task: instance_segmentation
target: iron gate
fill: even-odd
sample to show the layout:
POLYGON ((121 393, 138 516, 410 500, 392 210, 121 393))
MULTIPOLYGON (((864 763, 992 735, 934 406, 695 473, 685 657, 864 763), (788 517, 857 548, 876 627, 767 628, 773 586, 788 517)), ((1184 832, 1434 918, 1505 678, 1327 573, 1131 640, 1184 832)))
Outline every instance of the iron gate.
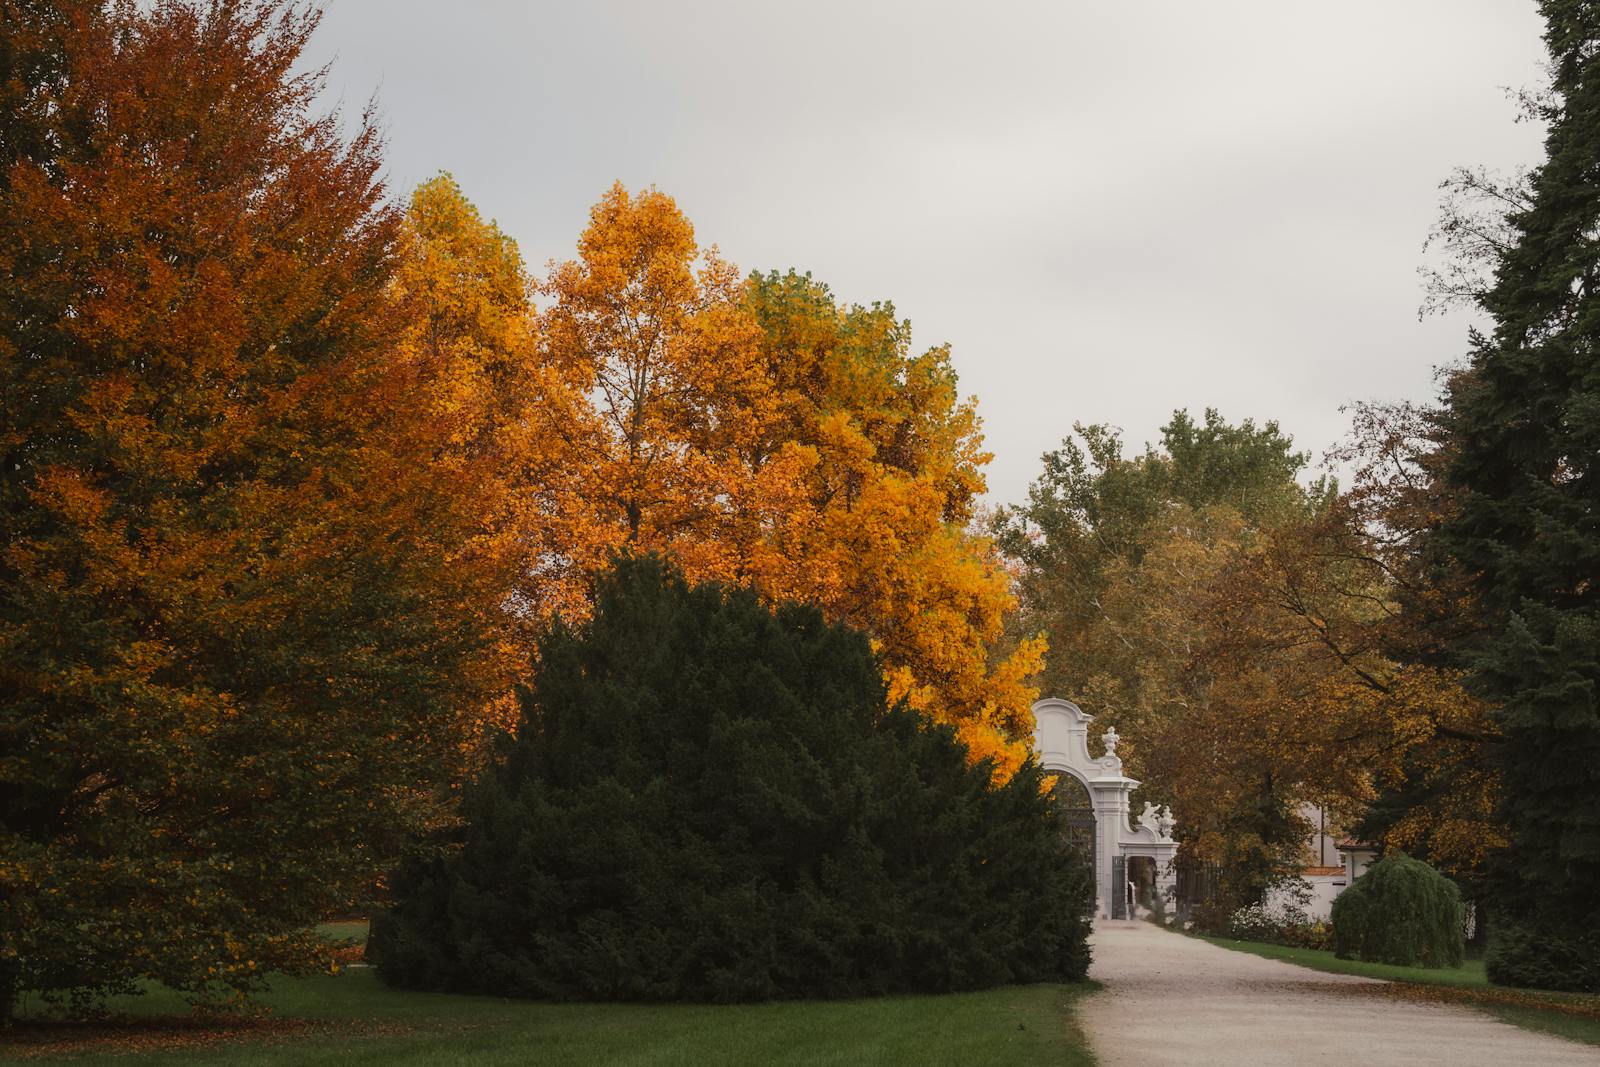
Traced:
POLYGON ((1128 895, 1128 884, 1126 868, 1126 857, 1120 854, 1112 857, 1111 878, 1111 919, 1128 919, 1127 899, 1128 895))

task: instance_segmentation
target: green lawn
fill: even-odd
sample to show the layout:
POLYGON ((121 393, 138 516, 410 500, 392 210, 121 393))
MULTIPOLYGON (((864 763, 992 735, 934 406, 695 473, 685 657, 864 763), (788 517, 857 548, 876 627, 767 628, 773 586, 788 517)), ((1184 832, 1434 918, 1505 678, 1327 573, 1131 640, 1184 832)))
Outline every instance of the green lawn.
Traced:
POLYGON ((1244 941, 1201 935, 1193 935, 1212 944, 1304 966, 1321 971, 1357 975, 1381 979, 1435 985, 1483 988, 1489 987, 1482 960, 1469 960, 1460 968, 1417 968, 1337 958, 1331 951, 1288 947, 1274 944, 1244 941))
POLYGON ((367 939, 369 924, 365 919, 355 919, 331 922, 322 924, 316 927, 322 935, 332 940, 352 940, 364 945, 367 939))
MULTIPOLYGON (((291 1033, 231 1035, 196 1048, 140 1045, 147 1035, 139 1022, 182 1013, 183 1002, 165 990, 113 1002, 132 1024, 111 1036, 121 1052, 100 1044, 74 1054, 51 1054, 34 1062, 232 1064, 420 1064, 651 1065, 913 1065, 917 1067, 1046 1064, 1071 1067, 1093 1063, 1072 1018, 1072 1002, 1093 986, 1020 986, 973 994, 732 1006, 546 1004, 477 997, 397 992, 384 987, 367 968, 340 976, 278 981, 262 999, 276 1017, 311 1021, 291 1033)), ((0 1056, 38 1054, 38 1047, 0 1036, 0 1056)))
POLYGON ((1600 1046, 1600 996, 1514 989, 1490 985, 1481 960, 1468 960, 1461 968, 1416 968, 1337 958, 1332 952, 1198 935, 1192 935, 1215 945, 1328 972, 1350 974, 1386 980, 1406 986, 1437 989, 1436 999, 1465 1004, 1484 1011, 1520 1027, 1549 1033, 1600 1046))

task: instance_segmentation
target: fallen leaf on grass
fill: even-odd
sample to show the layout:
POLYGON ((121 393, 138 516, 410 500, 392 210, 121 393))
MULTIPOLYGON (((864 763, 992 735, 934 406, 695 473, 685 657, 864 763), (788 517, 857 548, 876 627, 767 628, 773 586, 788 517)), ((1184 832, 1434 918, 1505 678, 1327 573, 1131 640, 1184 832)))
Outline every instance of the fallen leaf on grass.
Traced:
POLYGON ((1556 994, 1496 987, 1486 988, 1436 985, 1395 981, 1343 984, 1327 987, 1348 994, 1385 996, 1404 1000, 1433 1002, 1479 1004, 1518 1007, 1590 1019, 1600 1020, 1600 997, 1556 994))

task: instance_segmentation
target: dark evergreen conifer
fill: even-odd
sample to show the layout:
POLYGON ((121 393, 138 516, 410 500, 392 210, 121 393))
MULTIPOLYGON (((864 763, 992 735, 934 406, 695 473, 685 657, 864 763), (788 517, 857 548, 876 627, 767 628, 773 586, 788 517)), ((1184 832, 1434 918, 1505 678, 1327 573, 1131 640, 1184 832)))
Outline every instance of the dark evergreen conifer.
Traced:
MULTIPOLYGON (((1546 160, 1532 177, 1530 208, 1509 217, 1515 240, 1499 259, 1493 286, 1481 301, 1494 320, 1492 336, 1475 336, 1471 365, 1452 382, 1444 416, 1457 452, 1448 476, 1461 493, 1460 511, 1442 529, 1438 544, 1476 576, 1480 606, 1487 614, 1486 634, 1463 650, 1482 694, 1499 705, 1500 758, 1510 843, 1498 862, 1491 888, 1512 942, 1530 946, 1532 958, 1600 947, 1600 468, 1600 219, 1600 8, 1584 0, 1543 0, 1554 77, 1546 160)), ((1504 967, 1499 980, 1517 981, 1515 967, 1504 967)))
POLYGON ((988 765, 971 766, 950 730, 886 705, 884 685, 865 638, 801 606, 769 611, 752 594, 711 585, 692 588, 654 559, 624 561, 599 589, 594 620, 579 631, 557 628, 542 644, 537 682, 524 696, 521 730, 464 798, 465 831, 457 849, 405 868, 395 879, 395 906, 374 923, 371 951, 383 979, 396 985, 546 998, 731 1000, 969 989, 1002 983, 1082 978, 1087 964, 1090 873, 1060 835, 1056 815, 1031 763, 1005 785, 992 785, 988 765))

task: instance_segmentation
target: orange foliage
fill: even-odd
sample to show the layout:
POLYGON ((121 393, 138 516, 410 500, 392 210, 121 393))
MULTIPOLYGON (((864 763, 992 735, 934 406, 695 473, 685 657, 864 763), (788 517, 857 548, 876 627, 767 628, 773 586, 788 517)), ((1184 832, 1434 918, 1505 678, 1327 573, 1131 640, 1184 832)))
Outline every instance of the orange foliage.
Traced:
POLYGON ((947 349, 909 354, 909 325, 894 319, 891 308, 838 308, 825 287, 797 275, 744 278, 714 250, 698 247, 690 224, 669 197, 652 190, 633 196, 618 185, 595 206, 575 260, 554 267, 542 290, 554 301, 541 317, 544 360, 588 402, 569 440, 574 485, 563 499, 571 519, 558 550, 574 574, 594 574, 617 550, 658 551, 674 560, 691 579, 753 584, 773 599, 806 600, 870 634, 883 659, 891 696, 955 726, 976 757, 992 756, 1008 771, 1020 762, 1041 645, 1030 640, 995 665, 988 658, 1013 602, 1006 575, 989 543, 964 531, 986 460, 972 403, 959 400, 947 349))
POLYGON ((509 480, 501 463, 516 429, 501 429, 502 365, 534 351, 519 335, 520 296, 502 301, 505 321, 450 312, 404 257, 448 245, 419 212, 408 225, 384 194, 377 130, 313 112, 322 83, 298 64, 317 15, 283 2, 77 3, 7 5, 0 167, 0 370, 4 393, 0 438, 0 860, 0 1017, 20 980, 26 988, 96 990, 147 977, 204 998, 256 987, 269 970, 306 970, 328 951, 306 926, 367 892, 406 834, 439 813, 437 788, 461 770, 460 721, 503 689, 504 615, 483 609, 511 584, 509 480))

